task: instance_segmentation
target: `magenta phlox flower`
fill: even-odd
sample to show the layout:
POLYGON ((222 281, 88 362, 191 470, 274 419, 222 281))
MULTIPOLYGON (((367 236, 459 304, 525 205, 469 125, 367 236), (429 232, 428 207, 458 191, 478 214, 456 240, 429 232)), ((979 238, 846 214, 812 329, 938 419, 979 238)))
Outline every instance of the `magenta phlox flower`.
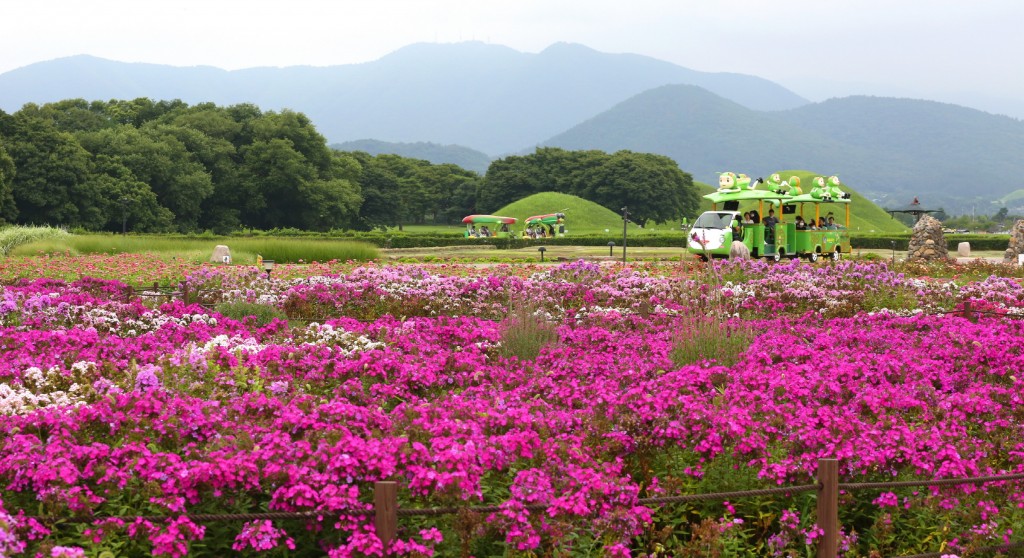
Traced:
POLYGON ((249 549, 259 552, 271 550, 283 545, 290 550, 295 550, 295 543, 293 538, 288 536, 286 532, 282 529, 274 527, 272 521, 267 520, 249 522, 244 525, 241 532, 236 536, 232 548, 237 551, 244 551, 249 549))

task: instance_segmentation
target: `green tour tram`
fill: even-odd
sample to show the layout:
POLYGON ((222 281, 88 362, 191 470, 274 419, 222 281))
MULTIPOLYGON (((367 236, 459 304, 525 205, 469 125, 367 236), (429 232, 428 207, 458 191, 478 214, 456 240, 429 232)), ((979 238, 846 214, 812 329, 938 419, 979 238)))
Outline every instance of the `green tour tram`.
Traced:
POLYGON ((556 236, 564 236, 566 233, 565 214, 560 212, 528 217, 524 222, 525 227, 522 234, 524 238, 552 238, 556 236))
POLYGON ((510 227, 517 222, 516 218, 491 215, 470 215, 465 217, 462 221, 466 226, 465 237, 478 238, 496 237, 503 238, 512 236, 512 231, 510 227))
POLYGON ((712 202, 712 211, 705 212, 695 221, 688 235, 687 250, 705 260, 712 258, 729 258, 733 241, 742 241, 753 258, 764 257, 779 261, 783 258, 803 257, 813 262, 826 255, 836 260, 851 250, 849 237, 850 195, 839 190, 839 179, 833 175, 827 180, 819 176, 814 179, 815 187, 806 195, 800 187, 800 177, 794 176, 783 182, 777 173, 770 177, 764 190, 757 187, 766 182, 760 178, 753 181, 745 175, 728 172, 720 174, 718 191, 703 196, 712 202), (845 207, 841 221, 837 223, 834 208, 845 207))

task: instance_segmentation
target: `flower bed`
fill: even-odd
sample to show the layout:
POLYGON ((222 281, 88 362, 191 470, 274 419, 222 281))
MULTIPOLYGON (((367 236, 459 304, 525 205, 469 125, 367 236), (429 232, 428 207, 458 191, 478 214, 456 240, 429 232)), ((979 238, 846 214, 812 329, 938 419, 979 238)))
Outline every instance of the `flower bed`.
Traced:
MULTIPOLYGON (((381 553, 372 522, 372 485, 377 480, 398 480, 401 507, 497 505, 499 512, 403 518, 393 552, 402 555, 682 555, 712 546, 729 555, 804 555, 814 544, 813 494, 655 507, 641 505, 644 497, 762 488, 812 482, 818 457, 838 457, 843 482, 946 478, 1024 471, 1022 313, 1024 292, 1018 280, 937 281, 908 276, 880 264, 723 264, 711 270, 683 265, 623 267, 579 262, 552 267, 364 266, 270 279, 258 272, 204 266, 182 282, 194 289, 215 288, 218 298, 274 305, 289 317, 260 326, 177 300, 157 306, 125 297, 126 284, 101 279, 15 281, 0 292, 0 554, 221 555, 237 551, 285 556, 361 556, 381 553), (185 514, 310 510, 323 515, 304 520, 195 523, 185 514), (530 358, 511 350, 513 332, 530 340, 522 321, 557 332, 554 341, 542 336, 530 358), (726 344, 704 343, 728 333, 744 344, 725 355, 726 344), (955 312, 967 301, 985 313, 973 321, 955 312)), ((996 542, 1022 526, 1022 491, 1006 487, 968 487, 847 494, 841 507, 846 556, 921 552, 996 542)))

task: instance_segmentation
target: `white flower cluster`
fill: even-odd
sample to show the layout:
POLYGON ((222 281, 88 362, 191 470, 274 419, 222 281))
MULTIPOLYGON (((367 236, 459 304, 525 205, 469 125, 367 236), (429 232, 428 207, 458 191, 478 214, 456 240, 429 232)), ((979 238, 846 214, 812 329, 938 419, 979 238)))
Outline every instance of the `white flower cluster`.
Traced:
POLYGON ((322 276, 311 276, 300 282, 311 285, 332 285, 346 283, 350 280, 345 277, 341 276, 334 277, 322 276))
POLYGON ((623 308, 608 306, 582 306, 577 311, 575 315, 577 319, 581 319, 591 317, 596 317, 611 314, 616 314, 625 315, 632 314, 635 312, 628 308, 623 308))
POLYGON ((222 334, 214 337, 205 343, 199 350, 205 353, 207 353, 218 347, 224 348, 232 352, 255 354, 261 352, 266 346, 259 343, 256 339, 249 337, 243 337, 236 335, 231 337, 222 334))
POLYGON ((342 329, 336 328, 329 324, 321 324, 313 322, 308 325, 302 338, 303 345, 326 345, 341 352, 347 356, 365 351, 384 348, 385 344, 381 342, 376 342, 366 337, 342 329))
POLYGON ((190 323, 203 323, 212 327, 217 325, 217 319, 211 315, 205 314, 185 314, 179 317, 175 317, 153 311, 147 312, 136 318, 129 318, 125 320, 121 329, 114 332, 120 335, 132 337, 137 336, 155 331, 168 324, 186 328, 190 323))
POLYGON ((76 383, 72 383, 66 390, 60 389, 55 389, 50 381, 53 376, 60 374, 59 370, 55 367, 45 372, 37 367, 32 367, 24 371, 23 377, 28 385, 12 386, 5 382, 0 384, 0 415, 10 416, 27 414, 38 409, 58 406, 67 407, 83 405, 87 403, 87 393, 76 383))
POLYGON ((725 296, 731 297, 739 301, 743 301, 754 298, 756 294, 753 286, 745 284, 735 284, 729 281, 724 284, 720 290, 720 293, 725 296))

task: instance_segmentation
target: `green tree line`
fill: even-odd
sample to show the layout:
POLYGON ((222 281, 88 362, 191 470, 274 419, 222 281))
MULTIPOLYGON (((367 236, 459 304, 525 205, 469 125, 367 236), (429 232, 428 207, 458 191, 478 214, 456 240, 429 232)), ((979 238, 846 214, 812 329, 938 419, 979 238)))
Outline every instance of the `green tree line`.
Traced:
POLYGON ((263 111, 250 103, 223 107, 208 103, 190 106, 181 101, 154 101, 142 98, 102 102, 76 99, 41 105, 27 104, 11 115, 0 111, 0 224, 49 225, 97 231, 190 232, 208 230, 224 234, 239 229, 361 230, 425 223, 452 223, 471 213, 492 212, 505 204, 537 192, 558 191, 583 197, 616 211, 628 205, 635 221, 671 221, 697 212, 698 201, 691 177, 667 157, 633 152, 568 151, 544 147, 532 155, 507 157, 493 162, 484 176, 457 166, 397 156, 333 150, 305 114, 291 111, 263 111))

